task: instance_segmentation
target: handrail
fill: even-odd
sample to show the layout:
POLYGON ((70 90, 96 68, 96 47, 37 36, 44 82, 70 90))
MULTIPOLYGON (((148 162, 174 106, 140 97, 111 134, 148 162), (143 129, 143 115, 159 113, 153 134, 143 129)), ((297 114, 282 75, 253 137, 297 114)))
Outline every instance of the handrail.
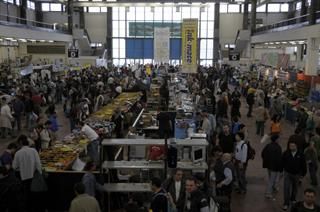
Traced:
POLYGON ((2 23, 9 24, 13 24, 24 25, 28 27, 36 27, 54 30, 54 31, 58 31, 63 33, 67 33, 68 32, 66 27, 60 24, 54 24, 32 20, 22 18, 14 16, 0 14, 0 22, 2 23))
MULTIPOLYGON (((255 34, 258 33, 264 32, 270 30, 276 29, 277 28, 284 27, 296 24, 304 25, 309 21, 308 16, 309 18, 309 14, 305 14, 307 15, 301 15, 303 16, 296 17, 282 21, 278 22, 268 25, 257 28, 254 32, 255 34)), ((317 11, 316 14, 316 19, 320 19, 320 11, 317 11)))
POLYGON ((90 45, 91 43, 91 39, 89 34, 87 30, 88 29, 84 29, 84 34, 86 35, 89 42, 90 45))

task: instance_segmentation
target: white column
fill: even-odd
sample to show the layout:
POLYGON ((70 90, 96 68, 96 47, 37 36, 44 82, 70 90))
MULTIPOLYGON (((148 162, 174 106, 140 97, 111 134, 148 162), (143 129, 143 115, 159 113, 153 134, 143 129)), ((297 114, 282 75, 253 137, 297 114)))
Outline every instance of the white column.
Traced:
POLYGON ((318 75, 317 71, 317 67, 319 63, 319 53, 320 37, 316 38, 308 38, 307 43, 307 53, 305 70, 305 74, 308 75, 312 76, 316 76, 318 75))

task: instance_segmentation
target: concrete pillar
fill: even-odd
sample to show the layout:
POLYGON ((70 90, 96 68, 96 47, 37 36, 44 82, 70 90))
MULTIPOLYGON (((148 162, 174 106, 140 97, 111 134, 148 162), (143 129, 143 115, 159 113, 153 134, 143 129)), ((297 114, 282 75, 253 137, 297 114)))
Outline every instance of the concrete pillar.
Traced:
POLYGON ((80 7, 79 10, 79 28, 81 29, 85 29, 85 18, 84 7, 80 7))
POLYGON ((21 0, 20 11, 20 19, 21 17, 20 21, 21 24, 25 24, 27 23, 26 20, 21 20, 22 19, 27 19, 27 0, 21 0))
POLYGON ((296 10, 295 7, 295 2, 288 2, 289 7, 288 14, 288 19, 291 19, 295 17, 296 10))
POLYGON ((220 30, 220 5, 221 4, 217 3, 215 5, 215 9, 214 30, 214 44, 213 60, 213 64, 218 62, 220 58, 220 34, 219 36, 220 30))
POLYGON ((66 7, 67 5, 68 24, 68 31, 71 35, 72 34, 73 28, 73 0, 68 0, 66 7))
POLYGON ((301 67, 302 69, 303 54, 303 49, 304 51, 303 45, 299 44, 297 45, 296 60, 296 67, 300 69, 301 67))
MULTIPOLYGON (((108 67, 111 67, 113 63, 112 58, 113 60, 112 49, 112 33, 113 29, 112 22, 112 7, 108 7, 107 10, 107 34, 106 41, 107 57, 107 61, 108 67)), ((124 13, 123 15, 125 15, 124 13)))
POLYGON ((252 0, 251 3, 251 19, 250 23, 251 29, 251 34, 253 34, 256 29, 256 14, 257 4, 257 0, 252 0))
POLYGON ((306 2, 308 1, 305 0, 301 0, 301 5, 300 16, 306 15, 308 11, 307 10, 306 2))
MULTIPOLYGON (((35 20, 38 22, 43 22, 43 14, 41 4, 41 2, 35 1, 35 20)), ((41 27, 42 25, 41 23, 37 23, 37 26, 41 27)))
POLYGON ((307 43, 307 53, 305 70, 305 74, 307 75, 316 76, 318 75, 317 71, 317 67, 319 63, 319 51, 320 41, 320 37, 316 37, 318 38, 308 38, 307 43))
POLYGON ((309 8, 309 24, 312 25, 316 24, 316 13, 319 8, 320 2, 319 4, 319 0, 311 0, 311 6, 309 8))
POLYGON ((244 30, 248 30, 248 26, 249 22, 248 24, 249 15, 248 8, 249 4, 249 0, 245 0, 244 4, 243 19, 243 24, 242 29, 244 30))

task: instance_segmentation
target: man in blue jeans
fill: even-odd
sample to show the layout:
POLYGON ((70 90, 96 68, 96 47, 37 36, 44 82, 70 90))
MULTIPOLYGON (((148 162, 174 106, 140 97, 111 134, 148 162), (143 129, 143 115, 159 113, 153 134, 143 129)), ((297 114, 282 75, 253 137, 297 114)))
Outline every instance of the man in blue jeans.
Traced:
POLYGON ((76 127, 80 129, 81 133, 86 136, 89 140, 90 143, 89 143, 87 147, 88 155, 97 166, 99 163, 99 140, 100 142, 99 136, 92 128, 83 122, 78 120, 76 120, 76 127))
POLYGON ((271 199, 273 198, 273 193, 277 191, 277 182, 281 172, 283 171, 282 162, 282 151, 281 147, 277 141, 278 141, 279 136, 277 135, 272 135, 271 138, 271 142, 264 147, 261 154, 263 162, 263 168, 266 168, 268 171, 268 182, 267 189, 265 195, 266 198, 271 199))
POLYGON ((290 201, 294 204, 296 201, 296 197, 298 186, 299 179, 305 176, 307 171, 305 158, 303 152, 302 152, 297 148, 297 144, 293 141, 289 141, 288 145, 288 149, 284 152, 282 156, 282 160, 284 171, 284 201, 283 210, 287 210, 289 208, 290 202, 290 201))

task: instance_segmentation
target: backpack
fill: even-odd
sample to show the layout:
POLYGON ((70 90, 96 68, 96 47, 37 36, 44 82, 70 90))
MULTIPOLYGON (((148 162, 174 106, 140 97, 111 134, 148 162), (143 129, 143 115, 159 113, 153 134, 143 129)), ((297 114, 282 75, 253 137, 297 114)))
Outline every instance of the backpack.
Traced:
POLYGON ((246 143, 247 147, 247 163, 248 161, 249 160, 254 160, 256 152, 254 148, 251 146, 249 141, 245 141, 241 146, 241 150, 246 143))
POLYGON ((240 127, 240 123, 238 122, 234 123, 233 122, 232 130, 232 134, 234 134, 234 135, 238 133, 240 127))
MULTIPOLYGON (((155 194, 155 196, 151 199, 153 200, 158 196, 164 196, 167 200, 167 212, 176 212, 176 208, 171 204, 166 194, 167 193, 159 193, 155 194)), ((163 212, 165 212, 164 210, 163 212)))

